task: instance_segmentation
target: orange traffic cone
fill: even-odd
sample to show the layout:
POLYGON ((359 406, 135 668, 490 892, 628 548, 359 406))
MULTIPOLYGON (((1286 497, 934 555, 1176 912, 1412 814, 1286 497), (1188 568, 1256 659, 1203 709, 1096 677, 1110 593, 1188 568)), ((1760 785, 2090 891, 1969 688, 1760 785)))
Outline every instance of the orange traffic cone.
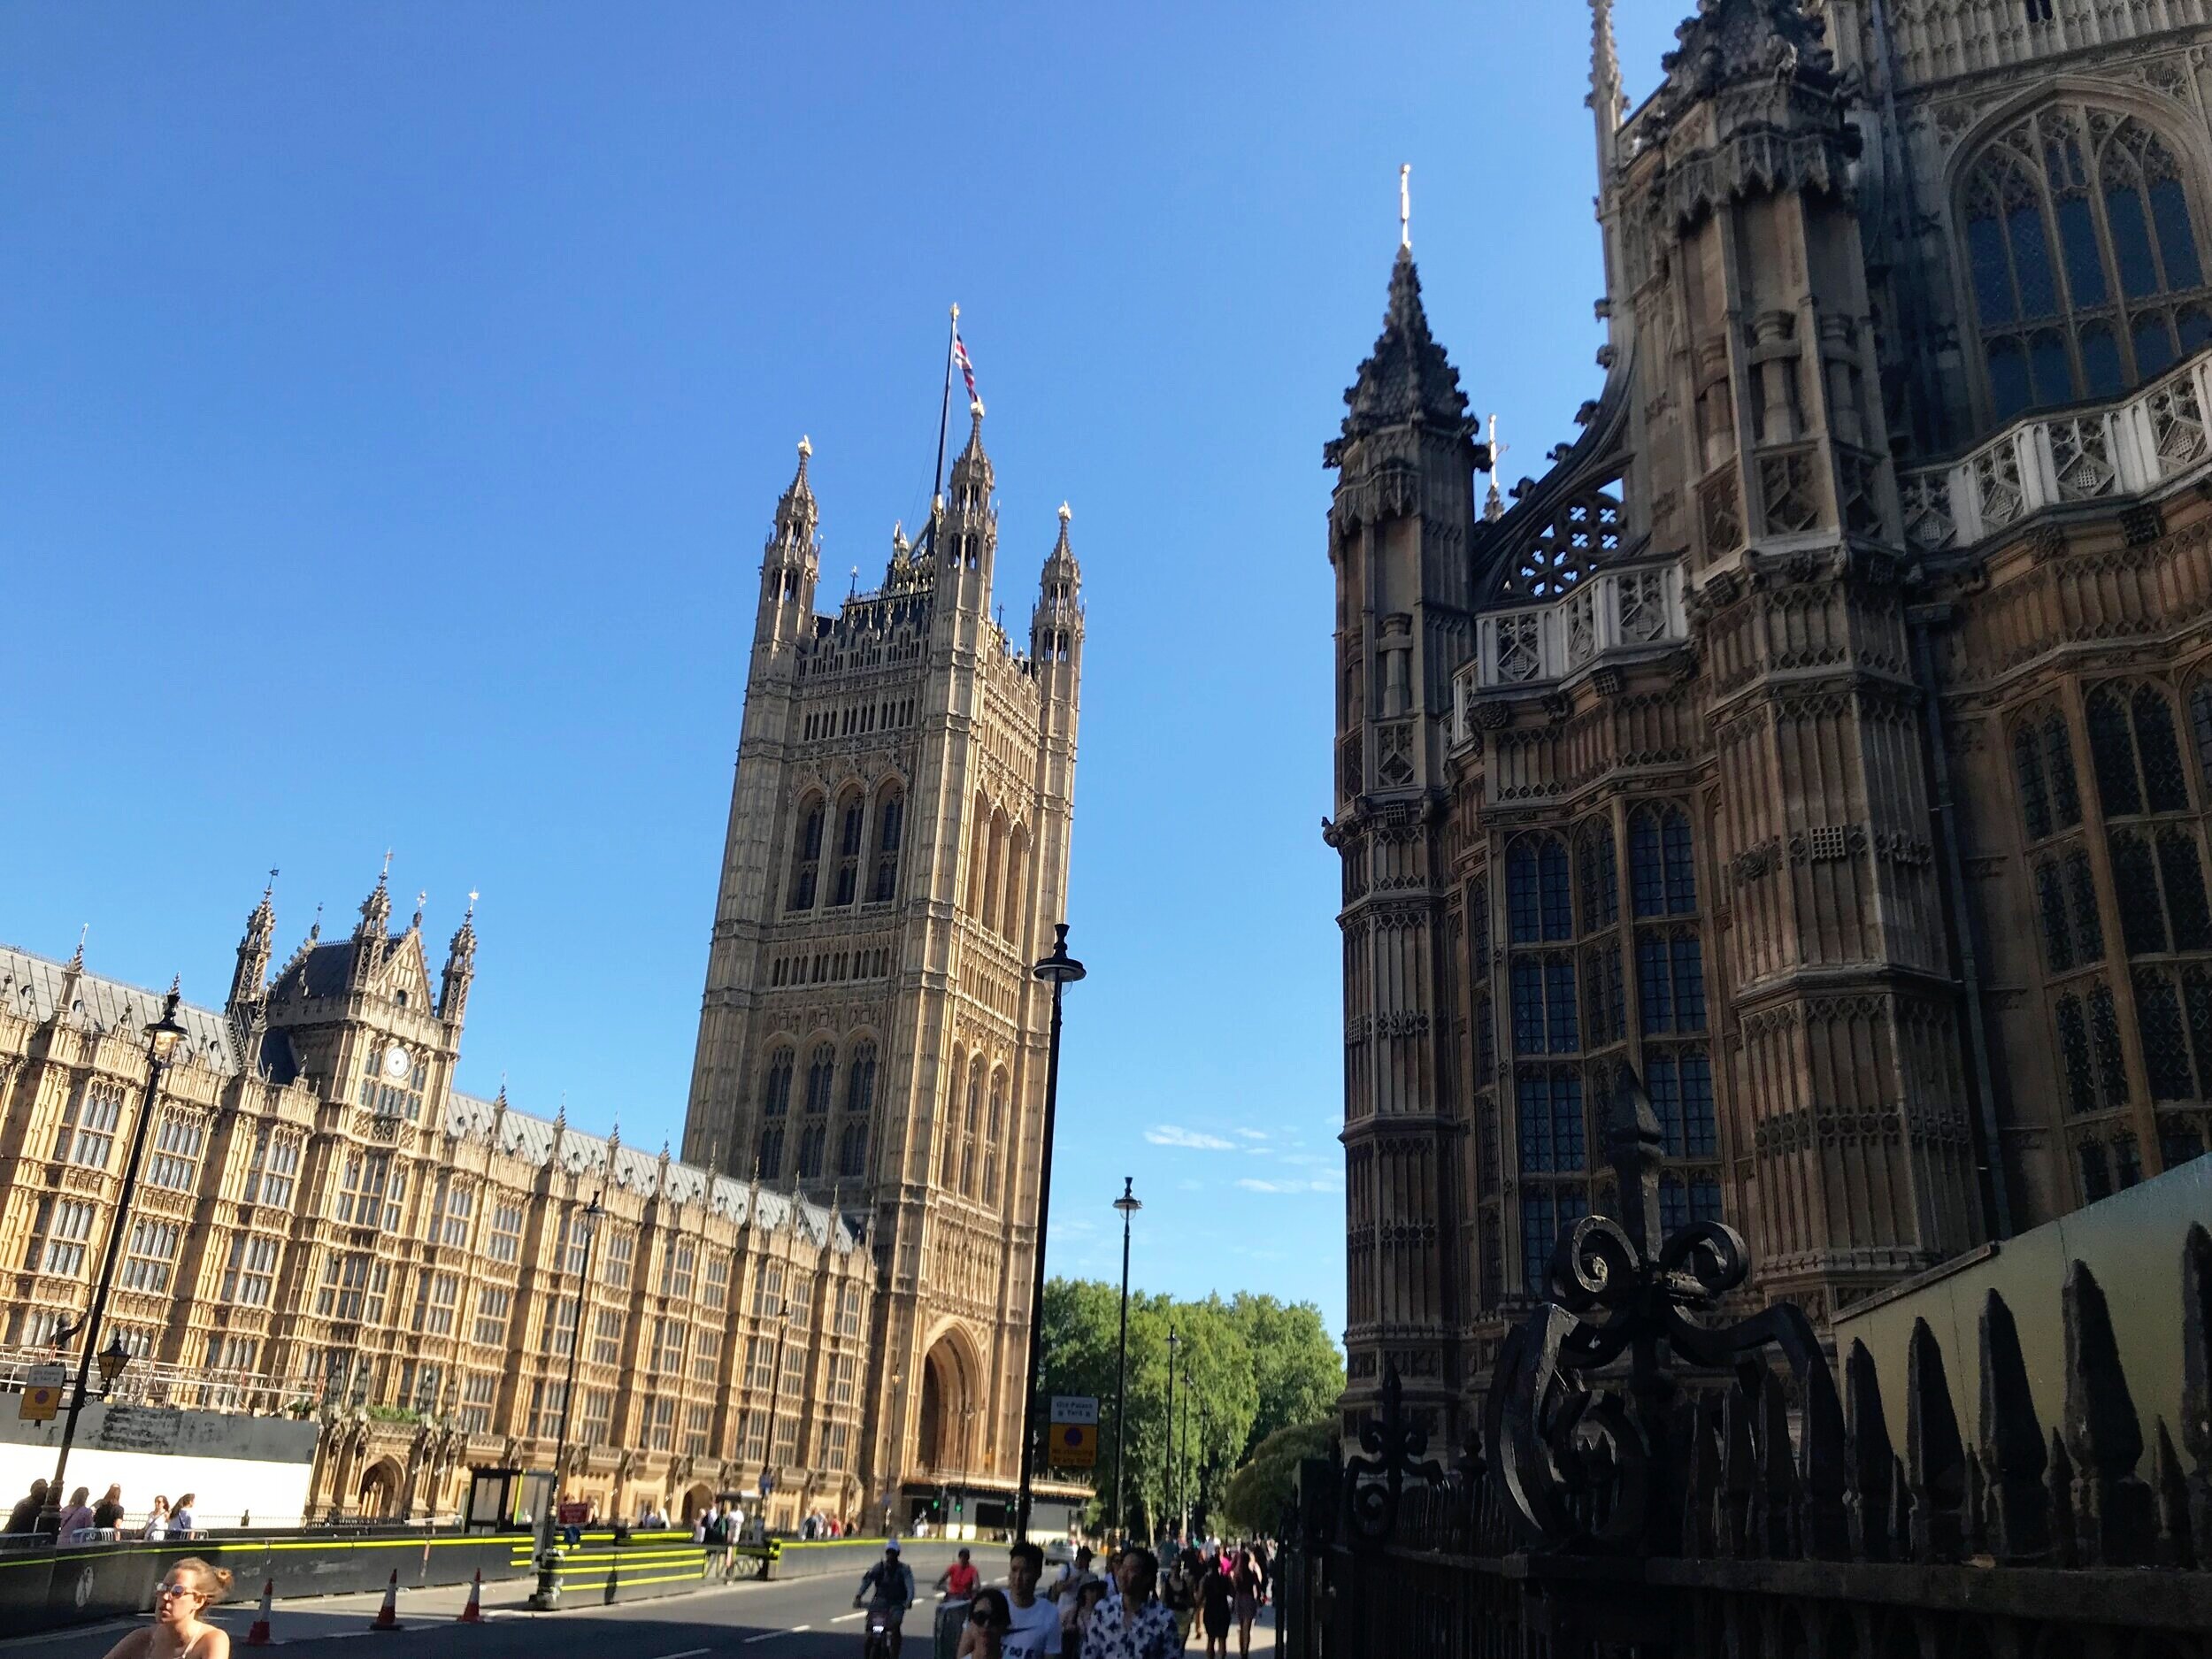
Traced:
POLYGON ((372 1631, 397 1631, 403 1628, 396 1617, 396 1600, 397 1573, 396 1568, 392 1572, 380 1609, 369 1626, 372 1631))
POLYGON ((260 1600, 257 1617, 250 1627, 242 1645, 248 1646, 263 1646, 273 1645, 271 1614, 273 1585, 272 1580, 265 1580, 265 1587, 260 1600))
POLYGON ((457 1622, 470 1623, 480 1623, 484 1621, 480 1608, 481 1572, 480 1568, 475 1573, 466 1604, 458 1616, 457 1622))

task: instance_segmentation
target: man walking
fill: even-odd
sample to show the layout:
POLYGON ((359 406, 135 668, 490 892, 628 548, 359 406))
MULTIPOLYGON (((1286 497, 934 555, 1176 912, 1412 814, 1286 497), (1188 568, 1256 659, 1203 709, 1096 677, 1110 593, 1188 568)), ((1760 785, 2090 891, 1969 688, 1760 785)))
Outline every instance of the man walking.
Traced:
POLYGON ((1007 1586, 1011 1621, 1002 1647, 1002 1659, 1057 1659, 1062 1653, 1062 1625, 1056 1606, 1035 1594, 1043 1571, 1043 1552, 1038 1544, 1025 1540, 1011 1546, 1007 1586))

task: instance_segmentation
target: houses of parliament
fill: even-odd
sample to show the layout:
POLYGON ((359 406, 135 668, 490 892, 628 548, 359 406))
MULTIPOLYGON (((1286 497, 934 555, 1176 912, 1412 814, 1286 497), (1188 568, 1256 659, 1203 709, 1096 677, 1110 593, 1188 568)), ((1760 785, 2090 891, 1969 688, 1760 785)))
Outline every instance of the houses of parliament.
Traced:
MULTIPOLYGON (((479 949, 472 899, 437 962, 420 905, 402 923, 380 874, 349 933, 280 950, 273 892, 250 910, 222 1006, 181 1005, 187 1036, 161 1084, 122 1240, 108 1330, 133 1356, 129 1388, 177 1402, 311 1416, 320 1422, 309 1517, 452 1517, 477 1466, 560 1470, 563 1490, 611 1515, 687 1514, 733 1495, 782 1527, 815 1510, 856 1525, 903 1525, 952 1496, 971 1529, 1001 1521, 1018 1477, 1048 1002, 1028 971, 1063 916, 1084 618, 1066 508, 1042 553, 1025 649, 993 621, 998 522, 980 407, 921 537, 895 535, 882 587, 816 613, 821 528, 804 440, 761 561, 755 637, 681 1158, 460 1091, 455 1081, 479 949)), ((0 947, 0 1271, 9 1280, 0 1363, 35 1361, 89 1304, 145 1098, 146 1030, 163 998, 91 972, 82 947, 67 961, 0 947)))
POLYGON ((1663 1225, 1719 1217, 1747 1236, 1761 1295, 1795 1299, 1818 1321, 1890 1285, 2204 1154, 2212 1111, 2212 912, 2204 870, 2212 773, 2212 18, 2206 0, 1701 0, 1640 103, 1625 97, 1608 0, 1592 0, 1599 353, 1575 438, 1510 489, 1425 305, 1409 245, 1398 250, 1382 329, 1325 457, 1335 477, 1326 548, 1335 574, 1333 803, 1324 833, 1341 856, 1350 1413, 1368 1408, 1388 1360, 1418 1414, 1456 1442, 1505 1332, 1540 1296, 1562 1228, 1608 1206, 1603 1108, 1624 1064, 1646 1085, 1664 1139, 1663 1225))

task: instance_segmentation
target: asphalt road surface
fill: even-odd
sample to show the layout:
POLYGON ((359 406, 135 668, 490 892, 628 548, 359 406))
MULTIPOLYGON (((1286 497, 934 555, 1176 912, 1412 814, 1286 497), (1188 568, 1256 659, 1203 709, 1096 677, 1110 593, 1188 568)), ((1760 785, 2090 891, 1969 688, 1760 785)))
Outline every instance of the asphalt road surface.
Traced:
MULTIPOLYGON (((572 1597, 565 1611, 534 1614, 521 1607, 531 1586, 520 1580, 486 1586, 484 1624, 470 1625, 455 1622, 467 1592, 459 1586, 411 1592, 399 1600, 400 1633, 369 1632, 382 1598, 376 1594, 296 1600, 275 1607, 273 1632, 287 1659, 541 1659, 573 1655, 602 1659, 857 1659, 862 1643, 861 1616, 850 1604, 859 1576, 746 1584, 604 1608, 572 1597)), ((0 1659, 99 1659, 134 1624, 119 1621, 85 1629, 0 1641, 0 1659)), ((931 1659, 928 1635, 936 1602, 926 1587, 942 1564, 917 1552, 915 1565, 924 1600, 907 1617, 904 1659, 931 1659)), ((257 1614, 251 1600, 219 1608, 216 1620, 232 1633, 234 1659, 263 1651, 238 1646, 257 1614)), ((1272 1608, 1263 1609, 1254 1634, 1253 1655, 1273 1655, 1272 1608)), ((1201 1659, 1204 1642, 1195 1634, 1187 1653, 1201 1659)))

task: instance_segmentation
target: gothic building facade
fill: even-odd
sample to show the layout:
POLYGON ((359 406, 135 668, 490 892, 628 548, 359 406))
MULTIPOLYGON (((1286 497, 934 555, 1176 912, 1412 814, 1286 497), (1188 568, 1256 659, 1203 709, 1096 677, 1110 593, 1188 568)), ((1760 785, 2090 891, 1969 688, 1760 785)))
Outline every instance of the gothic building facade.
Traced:
MULTIPOLYGON (((770 1520, 790 1525, 808 1510, 877 1520, 861 1478, 862 1381, 875 1277, 864 1217, 641 1151, 452 1086, 478 949, 472 914, 463 918, 434 980, 419 911, 398 929, 380 877, 349 938, 322 939, 319 923, 280 962, 270 895, 250 913, 223 1008, 179 1007, 188 1035, 162 1081, 123 1233, 108 1327, 132 1356, 123 1395, 224 1410, 288 1411, 321 1425, 307 1517, 451 1518, 465 1501, 472 1466, 561 1470, 564 1490, 613 1516, 690 1512, 729 1493, 755 1506, 770 1475, 770 1520)), ((9 1281, 0 1354, 12 1366, 47 1356, 54 1333, 89 1308, 145 1101, 145 1027, 160 1014, 162 997, 65 963, 0 947, 0 1267, 9 1281)), ((229 1525, 219 1493, 203 1522, 229 1525)))
POLYGON ((818 616, 819 518, 803 440, 797 475, 779 503, 766 550, 684 1143, 686 1156, 707 1167, 856 1205, 871 1217, 877 1275, 864 1464, 873 1496, 895 1496, 902 1517, 949 1494, 972 1524, 993 1524, 1018 1475, 1050 1000, 1030 973, 1064 915, 1084 622, 1064 504, 1057 540, 1043 561, 1025 652, 993 617, 998 525, 979 403, 969 438, 918 545, 896 532, 883 585, 818 616))
POLYGON ((1607 0, 1592 0, 1603 382, 1543 475, 1478 500, 1476 472, 1494 465, 1401 249, 1382 335, 1347 397, 1328 540, 1337 579, 1335 809, 1325 833, 1342 856, 1351 1394, 1363 1406, 1390 1358, 1432 1421, 1456 1431, 1508 1325, 1541 1293, 1553 1240, 1608 1203, 1601 1113, 1624 1064, 1646 1083, 1666 1138, 1665 1222, 1720 1216, 1747 1236, 1761 1290, 1824 1316, 1903 1278, 2203 1153, 2212 1092, 2212 920, 2204 873, 2212 756, 2212 6, 2196 0, 1702 0, 1643 103, 1625 101, 1607 0))

